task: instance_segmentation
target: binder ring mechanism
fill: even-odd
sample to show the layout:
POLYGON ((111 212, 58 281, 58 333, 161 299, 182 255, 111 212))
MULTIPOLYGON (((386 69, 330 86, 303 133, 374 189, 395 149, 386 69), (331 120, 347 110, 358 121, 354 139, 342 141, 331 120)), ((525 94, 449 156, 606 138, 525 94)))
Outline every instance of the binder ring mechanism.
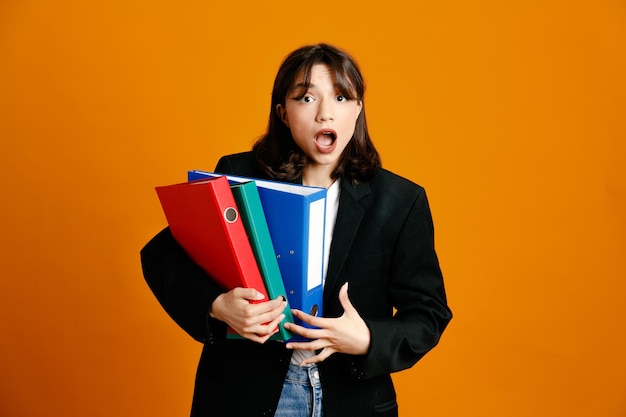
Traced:
POLYGON ((238 216, 238 213, 236 209, 232 207, 229 207, 224 210, 224 216, 225 220, 229 223, 233 223, 237 220, 238 216))

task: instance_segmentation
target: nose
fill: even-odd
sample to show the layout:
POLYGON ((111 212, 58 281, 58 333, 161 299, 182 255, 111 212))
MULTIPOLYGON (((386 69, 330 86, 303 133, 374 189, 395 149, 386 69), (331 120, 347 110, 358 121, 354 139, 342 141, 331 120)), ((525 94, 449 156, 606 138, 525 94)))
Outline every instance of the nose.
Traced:
POLYGON ((328 99, 320 99, 316 118, 318 122, 330 121, 334 120, 334 113, 333 108, 332 101, 328 99))

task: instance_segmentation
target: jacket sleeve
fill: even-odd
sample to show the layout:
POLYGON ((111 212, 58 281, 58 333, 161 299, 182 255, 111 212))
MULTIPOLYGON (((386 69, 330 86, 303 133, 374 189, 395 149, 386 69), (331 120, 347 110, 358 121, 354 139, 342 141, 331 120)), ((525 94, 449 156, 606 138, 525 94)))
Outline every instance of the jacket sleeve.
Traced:
POLYGON ((173 320, 184 330, 197 341, 204 343, 211 342, 214 338, 225 337, 226 329, 225 324, 217 320, 210 318, 209 314, 212 303, 224 290, 214 283, 211 279, 198 265, 194 263, 184 250, 176 241, 172 235, 169 228, 165 228, 148 242, 140 253, 144 278, 160 304, 173 320))
POLYGON ((364 356, 353 358, 351 373, 359 379, 363 379, 406 369, 412 366, 437 344, 452 315, 447 303, 443 279, 434 245, 434 231, 432 219, 425 191, 421 189, 401 228, 391 260, 390 275, 387 287, 387 295, 395 310, 394 317, 370 319, 364 319, 371 332, 371 342, 369 352, 364 356))

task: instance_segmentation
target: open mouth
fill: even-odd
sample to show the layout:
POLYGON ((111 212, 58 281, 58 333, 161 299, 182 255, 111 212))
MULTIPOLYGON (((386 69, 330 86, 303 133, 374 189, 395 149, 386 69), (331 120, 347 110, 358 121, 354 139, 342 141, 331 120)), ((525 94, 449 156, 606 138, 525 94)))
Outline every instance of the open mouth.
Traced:
POLYGON ((322 147, 331 147, 334 143, 337 137, 337 135, 335 131, 331 129, 324 129, 319 131, 316 135, 315 139, 318 145, 322 147))

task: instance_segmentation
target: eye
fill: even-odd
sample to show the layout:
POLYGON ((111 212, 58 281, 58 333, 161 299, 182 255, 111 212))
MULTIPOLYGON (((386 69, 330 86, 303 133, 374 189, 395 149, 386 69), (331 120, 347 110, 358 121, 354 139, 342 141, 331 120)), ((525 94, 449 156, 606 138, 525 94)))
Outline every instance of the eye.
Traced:
POLYGON ((347 101, 348 99, 348 98, 342 95, 338 95, 340 96, 337 96, 336 100, 339 102, 347 101))

